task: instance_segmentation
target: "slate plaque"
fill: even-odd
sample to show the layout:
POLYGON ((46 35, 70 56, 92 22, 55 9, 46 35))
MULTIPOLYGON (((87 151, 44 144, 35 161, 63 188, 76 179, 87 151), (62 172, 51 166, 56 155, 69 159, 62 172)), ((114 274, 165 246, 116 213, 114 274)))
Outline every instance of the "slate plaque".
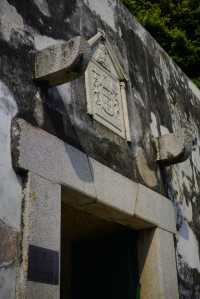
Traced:
POLYGON ((28 276, 28 280, 31 281, 49 284, 56 285, 58 285, 59 281, 59 252, 44 248, 31 245, 29 247, 29 255, 28 276))

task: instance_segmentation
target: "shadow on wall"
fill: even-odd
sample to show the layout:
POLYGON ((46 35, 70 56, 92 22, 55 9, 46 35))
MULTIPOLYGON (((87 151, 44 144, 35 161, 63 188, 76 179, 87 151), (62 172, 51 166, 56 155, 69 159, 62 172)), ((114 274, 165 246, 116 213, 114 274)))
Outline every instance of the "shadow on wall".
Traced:
MULTIPOLYGON (((47 88, 43 87, 42 92, 43 90, 44 106, 45 110, 48 115, 49 115, 48 120, 49 118, 52 122, 45 125, 50 126, 50 129, 54 135, 58 136, 60 139, 68 142, 69 143, 74 145, 74 142, 76 147, 82 151, 83 151, 83 149, 79 140, 75 127, 74 127, 72 118, 70 116, 70 111, 72 116, 73 114, 73 110, 72 112, 73 107, 69 104, 67 108, 64 102, 64 98, 61 95, 58 90, 59 87, 55 87, 47 88), (67 136, 67 140, 66 139, 66 134, 67 136)), ((62 86, 66 86, 69 84, 65 84, 62 86)), ((68 97, 66 93, 65 98, 68 97)))
MULTIPOLYGON (((25 23, 30 26, 37 30, 40 34, 49 36, 56 39, 68 39, 74 35, 78 35, 78 33, 74 25, 75 25, 79 28, 74 20, 74 24, 65 21, 66 18, 72 16, 77 6, 77 0, 67 1, 60 0, 54 1, 55 0, 42 1, 34 0, 36 1, 19 0, 21 1, 15 0, 8 0, 8 3, 16 8, 17 12, 22 16, 25 23)), ((77 23, 80 23, 80 18, 78 18, 77 23)))
POLYGON ((44 118, 44 122, 42 126, 44 129, 48 128, 47 131, 56 136, 60 139, 67 143, 65 145, 67 155, 69 158, 74 171, 80 180, 84 182, 93 182, 93 177, 87 156, 83 154, 84 151, 82 147, 74 125, 73 124, 74 112, 72 105, 67 101, 70 101, 71 97, 67 95, 67 85, 69 84, 64 84, 63 95, 59 90, 62 86, 49 88, 45 86, 42 86, 42 93, 43 109, 46 116, 44 118), (78 151, 82 151, 82 154, 78 153, 78 151), (69 146, 73 143, 73 147, 69 146), (79 157, 77 160, 77 156, 79 157))

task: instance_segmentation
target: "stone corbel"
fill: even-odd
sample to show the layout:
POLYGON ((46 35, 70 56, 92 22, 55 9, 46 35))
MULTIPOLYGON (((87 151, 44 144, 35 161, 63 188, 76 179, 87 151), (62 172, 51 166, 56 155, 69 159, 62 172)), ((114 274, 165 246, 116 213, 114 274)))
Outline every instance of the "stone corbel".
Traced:
POLYGON ((157 156, 156 160, 163 165, 166 166, 182 162, 188 159, 191 154, 196 142, 196 137, 195 139, 190 129, 189 130, 184 128, 185 129, 181 129, 177 134, 172 133, 164 135, 154 139, 155 141, 157 156))
POLYGON ((40 51, 36 52, 34 60, 34 79, 40 82, 44 82, 50 86, 55 86, 75 79, 84 73, 91 58, 92 54, 91 47, 88 41, 87 41, 82 37, 79 36, 71 39, 66 42, 56 44, 46 48, 40 51))
POLYGON ((91 38, 87 41, 82 37, 80 36, 73 38, 66 42, 56 44, 46 48, 40 51, 36 52, 34 59, 34 66, 33 77, 36 81, 40 82, 44 82, 50 86, 54 86, 71 81, 77 78, 84 73, 92 56, 92 52, 91 48, 101 39, 105 39, 105 32, 99 29, 97 33, 91 38))

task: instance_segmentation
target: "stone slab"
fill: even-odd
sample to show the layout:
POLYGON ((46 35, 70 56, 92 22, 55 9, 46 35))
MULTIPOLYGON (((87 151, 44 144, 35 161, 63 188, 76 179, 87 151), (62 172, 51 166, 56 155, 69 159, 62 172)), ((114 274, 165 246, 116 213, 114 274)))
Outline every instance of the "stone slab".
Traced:
POLYGON ((166 230, 171 232, 176 233, 176 223, 175 210, 173 205, 171 201, 167 198, 163 196, 159 193, 155 192, 148 188, 140 184, 138 184, 138 193, 137 200, 135 208, 135 215, 141 219, 143 219, 153 224, 166 230))
POLYGON ((91 50, 90 46, 86 40, 82 37, 78 36, 78 37, 73 38, 66 42, 56 44, 46 48, 40 51, 35 53, 34 78, 40 81, 45 81, 48 85, 53 86, 67 82, 75 79, 83 74, 91 57, 91 50))
POLYGON ((177 134, 171 134, 173 133, 163 135, 157 138, 155 138, 155 143, 157 150, 157 161, 161 163, 163 166, 167 166, 173 164, 179 163, 184 161, 188 159, 191 154, 193 149, 194 149, 195 139, 195 134, 193 137, 193 133, 191 127, 190 129, 186 128, 182 128, 180 131, 175 133, 177 134))
POLYGON ((33 127, 22 119, 18 119, 13 126, 12 134, 13 150, 13 156, 15 167, 30 171, 57 184, 73 189, 91 198, 95 198, 96 196, 90 167, 87 156, 82 152, 75 148, 63 142, 56 137, 38 128, 33 127))
MULTIPOLYGON (((33 279, 35 266, 39 266, 41 255, 31 255, 31 248, 42 249, 38 252, 44 255, 44 259, 49 261, 49 257, 48 252, 54 252, 58 257, 58 264, 54 265, 59 269, 60 243, 61 215, 61 186, 45 179, 29 171, 28 173, 26 185, 24 191, 25 197, 23 211, 23 237, 21 243, 21 260, 18 283, 17 286, 17 291, 19 298, 35 298, 35 293, 38 289, 44 295, 37 298, 59 298, 55 294, 59 294, 59 287, 58 285, 53 288, 55 291, 54 297, 50 297, 53 283, 49 283, 47 287, 45 283, 37 282, 33 283, 33 279), (33 284, 36 287, 32 288, 33 284)), ((46 272, 43 273, 44 269, 48 269, 45 264, 41 265, 41 273, 37 273, 42 277, 46 277, 46 272)), ((48 274, 50 278, 54 274, 52 271, 48 274)))
POLYGON ((28 242, 29 244, 57 251, 61 250, 60 249, 60 231, 61 199, 61 189, 60 185, 52 183, 30 172, 29 173, 29 191, 27 200, 29 200, 28 223, 29 221, 28 228, 29 229, 28 236, 28 242))
POLYGON ((138 189, 138 184, 125 177, 102 164, 92 158, 88 158, 90 163, 93 176, 97 199, 98 203, 102 203, 102 204, 112 208, 128 215, 133 215, 134 213, 138 189))
POLYGON ((138 256, 140 277, 141 291, 141 299, 179 299, 178 290, 177 274, 176 267, 175 252, 174 245, 173 234, 158 228, 154 229, 146 230, 139 234, 138 247, 138 256))

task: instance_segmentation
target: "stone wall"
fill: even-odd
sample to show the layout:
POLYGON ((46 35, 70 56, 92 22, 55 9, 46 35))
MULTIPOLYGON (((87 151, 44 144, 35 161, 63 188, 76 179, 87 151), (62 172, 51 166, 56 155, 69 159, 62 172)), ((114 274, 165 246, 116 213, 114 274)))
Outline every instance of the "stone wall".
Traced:
POLYGON ((23 118, 34 125, 40 127, 63 140, 82 150, 92 157, 127 177, 166 195, 173 201, 177 212, 177 225, 178 233, 175 240, 179 278, 180 298, 200 298, 200 262, 199 245, 200 237, 199 233, 200 225, 199 215, 200 207, 199 189, 200 163, 199 110, 200 92, 173 62, 150 35, 138 24, 125 8, 117 0, 29 0, 1 0, 0 11, 0 138, 1 142, 0 169, 0 228, 3 232, 10 230, 9 238, 2 236, 5 240, 0 246, 0 251, 11 248, 7 257, 0 257, 0 291, 4 298, 14 298, 15 284, 7 286, 5 279, 9 277, 14 283, 15 271, 17 246, 23 227, 21 212, 23 205, 21 183, 12 168, 10 149, 10 127, 12 119, 17 116, 23 118), (78 35, 83 35, 88 39, 95 35, 98 28, 103 28, 109 41, 116 53, 128 76, 127 97, 131 139, 130 143, 118 136, 102 125, 92 119, 87 113, 85 83, 84 76, 70 83, 51 88, 36 84, 32 78, 34 52, 50 45, 62 42, 78 35), (169 133, 178 133, 181 128, 186 128, 196 139, 196 145, 189 159, 182 163, 167 167, 161 166, 156 162, 156 152, 154 144, 154 138, 169 133))

